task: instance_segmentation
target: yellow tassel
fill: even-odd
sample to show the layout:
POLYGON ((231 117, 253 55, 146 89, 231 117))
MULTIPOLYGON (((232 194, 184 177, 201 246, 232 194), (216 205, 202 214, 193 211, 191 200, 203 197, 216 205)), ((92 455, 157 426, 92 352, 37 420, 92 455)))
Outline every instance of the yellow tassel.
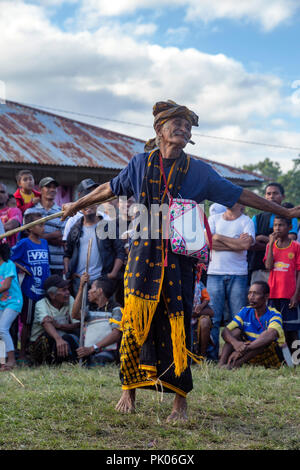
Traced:
POLYGON ((121 324, 121 329, 124 324, 127 321, 133 330, 134 335, 138 345, 142 346, 146 339, 148 335, 153 317, 157 307, 159 301, 155 301, 147 299, 143 299, 134 295, 129 295, 125 300, 125 305, 122 311, 123 312, 121 324))
POLYGON ((183 371, 187 368, 187 362, 186 339, 184 323, 184 316, 173 316, 170 318, 171 330, 171 337, 173 349, 173 355, 175 367, 175 374, 177 377, 181 375, 183 371))

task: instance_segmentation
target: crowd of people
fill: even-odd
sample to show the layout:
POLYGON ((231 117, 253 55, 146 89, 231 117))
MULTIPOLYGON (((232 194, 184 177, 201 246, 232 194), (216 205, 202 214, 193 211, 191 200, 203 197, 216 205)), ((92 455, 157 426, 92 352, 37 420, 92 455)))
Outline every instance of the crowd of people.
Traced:
MULTIPOLYGON (((2 239, 0 246, 0 332, 1 370, 9 370, 17 365, 59 364, 64 361, 84 361, 89 367, 119 362, 119 351, 122 333, 119 327, 124 305, 124 272, 132 240, 130 235, 134 222, 134 211, 129 210, 135 200, 121 198, 110 206, 94 204, 64 221, 59 217, 32 226, 2 239), (117 231, 114 237, 104 236, 113 222, 117 231)), ((210 206, 208 221, 212 236, 211 256, 207 267, 194 261, 194 297, 191 327, 193 356, 195 361, 211 360, 227 368, 238 367, 245 363, 261 364, 267 367, 279 367, 285 360, 282 349, 288 350, 291 356, 296 347, 300 325, 298 302, 300 294, 300 245, 298 241, 298 221, 264 211, 251 218, 244 213, 245 208, 240 202, 228 207, 215 203, 210 206)), ((13 196, 14 204, 4 184, 0 184, 0 232, 4 233, 61 211, 55 201, 58 183, 53 177, 42 178, 36 190, 33 174, 28 170, 21 170, 16 177, 18 188, 13 196)), ((265 198, 280 205, 284 203, 284 188, 274 181, 266 186, 265 198)), ((78 186, 78 198, 85 196, 99 186, 91 179, 85 179, 78 186)))

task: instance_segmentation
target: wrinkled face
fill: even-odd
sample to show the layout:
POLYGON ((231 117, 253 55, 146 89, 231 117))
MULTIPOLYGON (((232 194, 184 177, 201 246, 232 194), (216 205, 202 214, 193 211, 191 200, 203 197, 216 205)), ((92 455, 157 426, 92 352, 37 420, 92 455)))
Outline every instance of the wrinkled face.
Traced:
POLYGON ((266 188, 265 198, 270 201, 279 204, 280 206, 284 198, 280 190, 277 186, 270 186, 266 188))
POLYGON ((94 281, 91 286, 91 287, 88 292, 88 299, 90 303, 93 303, 100 304, 106 301, 106 299, 103 293, 103 292, 102 288, 98 288, 97 286, 97 282, 95 281, 94 281))
POLYGON ((68 304, 70 296, 70 292, 68 287, 66 286, 67 287, 62 287, 57 289, 56 293, 50 293, 50 297, 53 302, 54 300, 57 304, 61 305, 65 305, 68 304))
POLYGON ((41 188, 41 194, 42 198, 44 197, 47 199, 55 199, 57 192, 57 188, 56 184, 52 182, 53 183, 48 184, 48 185, 41 188))
POLYGON ((259 308, 265 305, 266 305, 267 299, 268 299, 268 295, 264 293, 263 288, 260 284, 252 284, 248 292, 248 297, 249 305, 253 308, 259 308))
POLYGON ((189 121, 184 118, 176 117, 169 120, 161 127, 157 133, 160 138, 162 143, 166 143, 173 144, 181 148, 185 147, 189 141, 191 137, 191 125, 189 121))

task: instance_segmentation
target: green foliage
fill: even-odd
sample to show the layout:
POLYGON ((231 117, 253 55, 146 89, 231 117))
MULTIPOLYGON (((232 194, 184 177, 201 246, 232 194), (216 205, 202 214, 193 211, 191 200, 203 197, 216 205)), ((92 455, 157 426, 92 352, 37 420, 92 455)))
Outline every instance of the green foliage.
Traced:
MULTIPOLYGON (((244 165, 243 169, 257 173, 266 177, 269 182, 278 182, 284 187, 285 193, 285 197, 284 202, 289 202, 296 206, 296 205, 300 205, 300 159, 293 159, 293 168, 286 172, 282 171, 278 162, 274 162, 267 158, 266 159, 256 164, 244 165)), ((252 189, 260 195, 264 197, 266 184, 257 189, 252 189)), ((247 208, 246 213, 250 216, 254 215, 257 211, 247 208)))

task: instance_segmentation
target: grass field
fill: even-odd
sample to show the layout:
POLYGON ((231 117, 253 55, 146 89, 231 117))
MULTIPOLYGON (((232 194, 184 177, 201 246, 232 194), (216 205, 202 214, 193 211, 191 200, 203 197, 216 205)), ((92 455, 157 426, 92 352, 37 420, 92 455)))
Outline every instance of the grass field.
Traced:
POLYGON ((215 365, 193 366, 194 390, 189 395, 189 422, 182 424, 170 425, 165 422, 172 405, 173 395, 144 390, 137 391, 137 412, 133 415, 119 415, 114 408, 121 394, 117 366, 88 369, 66 364, 59 368, 19 368, 12 371, 23 386, 8 371, 0 374, 0 425, 1 431, 0 450, 72 450, 76 449, 129 450, 163 450, 248 449, 299 449, 300 401, 300 368, 290 369, 268 370, 258 367, 246 367, 234 371, 220 370, 215 365))

